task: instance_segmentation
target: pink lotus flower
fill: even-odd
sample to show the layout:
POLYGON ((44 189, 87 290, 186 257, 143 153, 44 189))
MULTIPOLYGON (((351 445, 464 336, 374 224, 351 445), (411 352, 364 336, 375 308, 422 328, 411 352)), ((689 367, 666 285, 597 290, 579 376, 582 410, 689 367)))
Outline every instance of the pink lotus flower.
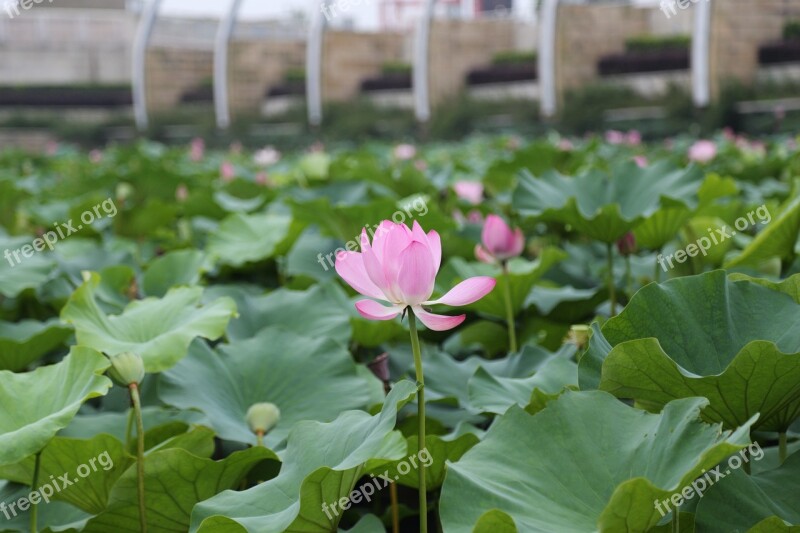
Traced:
POLYGON ((90 161, 94 164, 98 164, 102 161, 103 157, 103 152, 100 150, 96 149, 89 151, 89 157, 90 161))
POLYGON ((640 145, 642 141, 641 134, 638 130, 630 130, 627 134, 625 140, 627 144, 632 146, 636 146, 640 145))
POLYGON ((636 252, 637 248, 636 240, 633 232, 628 232, 621 238, 617 242, 617 247, 620 254, 624 256, 628 256, 633 254, 636 252))
POLYGON ((203 138, 195 138, 191 141, 190 156, 191 160, 195 162, 201 161, 203 159, 205 150, 205 144, 203 138))
POLYGON ((461 199, 464 200, 473 205, 477 205, 481 203, 483 199, 484 186, 481 183, 473 181, 458 181, 453 186, 457 196, 461 199))
POLYGON ((255 183, 262 186, 268 186, 272 185, 269 175, 265 172, 260 172, 256 174, 254 179, 255 183))
POLYGON ((433 314, 425 310, 423 306, 442 304, 454 306, 462 306, 475 302, 487 294, 494 288, 496 281, 489 277, 472 277, 460 283, 441 298, 431 301, 435 279, 441 264, 441 243, 439 234, 433 230, 426 234, 416 220, 410 230, 406 225, 384 220, 379 226, 370 245, 366 228, 361 232, 361 252, 339 252, 334 266, 338 274, 357 292, 374 300, 363 300, 356 302, 356 308, 363 317, 372 320, 390 320, 401 314, 408 307, 430 330, 441 331, 452 329, 463 322, 466 315, 448 316, 433 314), (380 304, 374 299, 390 303, 388 307, 380 304))
POLYGON ((418 171, 423 172, 428 169, 428 165, 427 162, 421 159, 418 159, 414 161, 414 166, 418 171))
POLYGON ((221 177, 224 182, 229 182, 234 179, 236 174, 234 165, 231 163, 226 161, 221 164, 220 169, 220 173, 221 177))
POLYGON ((412 159, 415 157, 417 152, 415 147, 410 144, 401 144, 396 146, 393 153, 395 158, 399 160, 404 161, 412 159))
POLYGON ((513 231, 502 218, 493 214, 487 216, 485 224, 482 231, 482 245, 476 245, 475 253, 478 260, 485 263, 494 263, 507 261, 509 259, 521 255, 525 244, 525 239, 521 230, 517 228, 513 231))
POLYGON ((282 157, 281 152, 270 146, 268 146, 258 151, 254 155, 254 161, 257 165, 265 167, 278 163, 282 157))
POLYGON ((610 144, 614 144, 615 145, 624 143, 626 139, 625 135, 623 132, 616 130, 608 130, 605 134, 605 141, 610 144))
POLYGON ((177 202, 182 203, 187 200, 189 196, 189 192, 188 187, 184 184, 180 184, 176 189, 175 196, 177 202))
POLYGON ((702 163, 707 163, 715 158, 717 151, 716 145, 713 141, 705 140, 699 140, 690 147, 688 152, 688 156, 691 161, 702 163))
POLYGON ((573 144, 570 140, 566 138, 561 138, 563 139, 560 139, 558 144, 558 148, 563 151, 571 151, 575 148, 573 144))
POLYGON ((648 159, 644 156, 638 155, 640 156, 634 156, 633 161, 641 168, 646 168, 648 165, 648 159))

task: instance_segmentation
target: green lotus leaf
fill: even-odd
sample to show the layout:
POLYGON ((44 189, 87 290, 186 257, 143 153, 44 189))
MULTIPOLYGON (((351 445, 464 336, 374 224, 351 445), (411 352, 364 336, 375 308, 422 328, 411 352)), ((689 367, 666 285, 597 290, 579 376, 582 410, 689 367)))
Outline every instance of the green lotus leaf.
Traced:
POLYGON ((663 284, 650 284, 637 293, 622 313, 605 323, 601 330, 596 329, 587 352, 581 360, 581 389, 597 386, 622 398, 633 398, 653 410, 674 399, 696 396, 707 397, 711 403, 702 413, 708 421, 723 422, 726 428, 736 428, 758 412, 761 416, 754 427, 763 430, 785 430, 800 413, 800 306, 787 295, 748 281, 730 281, 723 270, 696 276, 673 279, 663 284), (598 383, 598 368, 602 374, 598 383))
POLYGON ((20 371, 25 369, 28 365, 60 346, 68 339, 72 332, 71 328, 65 326, 57 319, 52 319, 45 322, 26 320, 16 323, 0 322, 0 370, 20 371))
POLYGON ((0 257, 0 295, 11 298, 16 297, 27 289, 37 289, 50 279, 55 264, 49 253, 41 252, 34 252, 32 248, 26 251, 30 256, 26 258, 21 254, 24 246, 32 246, 33 237, 29 238, 16 237, 8 238, 0 235, 0 253, 10 252, 8 256, 0 257), (19 252, 16 257, 13 255, 15 251, 19 252))
POLYGON ((297 334, 278 327, 271 327, 263 330, 253 338, 221 346, 215 351, 199 341, 192 345, 189 356, 161 376, 158 389, 160 398, 168 404, 184 409, 198 409, 206 415, 210 424, 222 439, 255 444, 257 439, 245 421, 246 412, 254 403, 271 402, 281 410, 280 422, 265 436, 265 444, 275 446, 285 439, 293 425, 302 420, 332 421, 341 411, 366 407, 373 396, 371 392, 378 379, 358 372, 350 354, 344 347, 329 339, 297 334))
MULTIPOLYGON (((749 443, 749 422, 733 433, 698 421, 699 412, 709 402, 700 398, 681 399, 668 404, 661 414, 650 414, 626 405, 605 392, 566 392, 533 417, 515 405, 494 423, 482 441, 465 454, 460 461, 448 465, 448 473, 442 490, 440 512, 444 531, 469 532, 486 511, 496 510, 510 515, 520 532, 587 532, 646 531, 662 519, 653 501, 663 500, 680 491, 702 473, 749 443)), ((500 531, 513 531, 507 522, 500 531)))
POLYGON ((218 285, 207 290, 203 300, 210 301, 226 296, 231 298, 236 302, 239 316, 230 322, 227 333, 230 340, 235 341, 252 338, 267 326, 281 326, 297 333, 313 332, 315 336, 332 338, 346 344, 350 337, 350 330, 348 314, 355 312, 343 290, 336 284, 314 285, 305 291, 281 289, 262 295, 263 289, 230 285, 218 285))
MULTIPOLYGON (((455 257, 446 264, 439 276, 440 289, 443 293, 460 281, 475 276, 488 276, 497 279, 497 285, 490 293, 478 301, 465 308, 489 315, 502 318, 506 318, 505 286, 508 281, 498 267, 482 263, 469 262, 459 257, 455 257)), ((516 259, 509 262, 510 291, 513 311, 517 314, 530 304, 528 297, 536 282, 553 266, 567 257, 565 252, 556 248, 548 247, 543 250, 536 261, 528 261, 521 259, 516 259)))
POLYGON ((223 220, 215 231, 210 235, 206 250, 210 257, 224 265, 240 267, 247 263, 265 260, 288 251, 294 239, 299 233, 299 229, 294 226, 291 216, 281 214, 267 213, 249 215, 236 213, 223 220))
MULTIPOLYGON (((385 533, 384 525, 378 517, 370 514, 371 515, 366 515, 352 528, 346 531, 349 533, 385 533)), ((345 531, 340 529, 339 531, 345 531)))
MULTIPOLYGON (((20 511, 19 504, 20 499, 29 499, 31 491, 29 480, 24 484, 0 481, 0 501, 6 505, 5 510, 8 516, 0 512, 0 528, 1 532, 27 533, 31 531, 30 524, 30 506, 24 511, 20 511), (12 504, 16 504, 12 509, 12 504)), ((37 508, 38 519, 37 524, 42 533, 61 531, 68 533, 76 533, 81 530, 91 515, 65 502, 52 500, 48 504, 40 504, 37 508)))
POLYGON ((109 354, 134 352, 142 356, 147 372, 158 372, 168 369, 185 356, 189 345, 196 336, 216 340, 222 336, 229 321, 236 313, 235 303, 229 298, 221 298, 205 306, 199 306, 203 291, 200 287, 172 289, 162 299, 150 298, 130 303, 120 315, 108 316, 98 306, 95 293, 101 278, 96 274, 91 274, 90 278, 76 290, 61 313, 61 319, 74 325, 78 342, 109 354))
POLYGON ((780 209, 780 213, 772 217, 771 221, 756 236, 741 253, 725 263, 725 268, 744 266, 757 266, 770 259, 776 257, 785 260, 794 257, 796 244, 800 230, 800 192, 788 200, 780 209))
MULTIPOLYGON (((328 532, 334 530, 340 518, 330 508, 327 514, 322 509, 323 504, 331 505, 350 494, 358 479, 368 470, 388 461, 402 459, 407 453, 406 444, 400 433, 394 430, 398 409, 416 394, 417 387, 414 383, 404 380, 396 384, 388 396, 380 413, 373 416, 361 411, 346 411, 330 423, 307 421, 297 424, 290 433, 281 471, 277 477, 243 492, 226 491, 196 506, 192 514, 191 532, 246 531, 253 533, 270 533, 278 531, 307 532, 328 532)), ((373 481, 383 487, 383 481, 373 481)))
POLYGON ((570 359, 575 350, 574 346, 567 345, 557 353, 548 355, 537 361, 535 374, 524 377, 506 377, 494 375, 481 366, 470 379, 468 385, 470 404, 480 411, 498 414, 504 413, 510 406, 516 404, 523 408, 530 403, 534 389, 546 394, 555 394, 569 386, 577 386, 578 370, 577 364, 570 359))
MULTIPOLYGON (((778 468, 750 475, 740 470, 735 470, 712 486, 703 496, 698 505, 695 519, 697 531, 719 532, 738 531, 761 532, 798 531, 800 524, 800 492, 796 489, 798 476, 800 476, 800 453, 794 453, 778 468), (796 526, 790 528, 786 524, 796 526)), ((752 455, 753 460, 757 460, 757 455, 752 455)))
POLYGON ((662 201, 663 206, 657 211, 637 225, 633 231, 637 247, 652 250, 659 250, 676 236, 678 232, 690 218, 692 211, 688 206, 665 197, 662 201))
MULTIPOLYGON (((182 449, 167 449, 149 454, 145 461, 145 505, 149 531, 186 531, 189 526, 190 516, 195 505, 225 490, 237 487, 251 469, 261 462, 267 460, 277 460, 277 456, 271 451, 263 447, 254 447, 236 452, 220 461, 197 457, 182 449)), ((83 532, 88 533, 105 533, 112 531, 136 533, 140 532, 136 467, 131 467, 126 470, 113 487, 106 510, 90 520, 83 532)))
MULTIPOLYGON (((126 427, 130 411, 124 412, 101 412, 95 413, 83 412, 74 417, 70 424, 60 432, 58 436, 80 439, 89 439, 97 434, 104 433, 112 436, 121 442, 126 439, 126 427)), ((154 406, 152 407, 143 407, 142 413, 145 432, 160 426, 177 423, 182 424, 184 428, 188 428, 190 424, 200 423, 204 418, 202 414, 194 411, 181 411, 154 406)))
POLYGON ((195 250, 176 250, 154 260, 150 264, 142 279, 143 293, 149 296, 162 297, 172 288, 178 286, 192 286, 198 283, 203 270, 205 257, 202 252, 195 250))
POLYGON ((513 192, 513 206, 521 215, 569 224, 580 233, 606 243, 614 243, 649 217, 658 216, 641 236, 652 245, 662 244, 672 236, 666 233, 686 214, 677 209, 679 203, 691 209, 696 205, 696 195, 702 181, 702 171, 696 167, 677 169, 669 162, 662 161, 641 169, 635 163, 627 162, 614 168, 610 175, 598 170, 590 170, 571 179, 551 170, 537 178, 525 171, 520 179, 518 188, 513 192), (667 215, 657 215, 658 211, 666 207, 675 211, 667 215))
POLYGON ((78 346, 72 348, 68 356, 57 364, 38 368, 32 372, 17 374, 7 371, 0 371, 0 465, 12 464, 38 452, 63 428, 68 425, 84 401, 105 394, 112 385, 111 381, 102 375, 110 363, 103 355, 90 348, 78 346))
MULTIPOLYGON (((125 451, 121 442, 109 435, 98 435, 88 440, 55 437, 41 452, 39 480, 50 483, 54 493, 52 499, 67 502, 90 514, 98 514, 106 508, 109 494, 115 482, 135 460, 125 451), (68 485, 61 477, 65 474, 69 474, 68 479, 72 484, 68 485)), ((0 467, 0 478, 6 479, 28 485, 33 478, 35 458, 31 456, 16 464, 0 467)))
POLYGON ((425 444, 426 453, 420 458, 417 451, 418 447, 418 437, 412 436, 406 440, 410 456, 397 461, 391 462, 369 472, 371 475, 384 477, 405 486, 417 489, 419 485, 419 472, 422 465, 427 463, 426 472, 426 486, 428 491, 436 490, 443 484, 446 472, 446 462, 457 462, 466 452, 480 441, 479 436, 472 432, 459 433, 444 436, 432 435, 426 435, 425 444))

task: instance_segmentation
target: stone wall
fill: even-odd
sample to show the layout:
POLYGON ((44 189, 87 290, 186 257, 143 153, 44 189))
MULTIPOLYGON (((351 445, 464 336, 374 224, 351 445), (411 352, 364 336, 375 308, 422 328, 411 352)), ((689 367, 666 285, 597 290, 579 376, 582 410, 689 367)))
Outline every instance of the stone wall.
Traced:
POLYGON ((357 97, 360 92, 360 84, 363 79, 380 74, 382 65, 387 62, 398 61, 410 61, 406 53, 406 36, 398 33, 359 33, 348 31, 329 31, 325 34, 323 48, 322 97, 325 102, 345 101, 357 97))
POLYGON ((800 0, 726 0, 712 2, 712 29, 710 71, 712 95, 716 95, 724 84, 730 80, 736 80, 746 83, 753 83, 758 77, 758 49, 760 44, 781 38, 784 22, 791 18, 800 18, 800 0))
POLYGON ((269 88, 282 82, 289 68, 305 69, 305 42, 296 40, 286 41, 271 40, 269 41, 236 41, 231 43, 229 51, 230 55, 229 66, 229 84, 230 106, 233 114, 251 111, 259 109, 269 88))
POLYGON ((633 36, 648 33, 650 29, 650 10, 623 4, 603 4, 587 5, 563 4, 559 6, 555 57, 556 61, 556 84, 559 95, 597 80, 597 65, 600 58, 607 55, 624 51, 625 40, 633 36))
POLYGON ((171 109, 179 103, 184 93, 205 83, 210 83, 213 75, 213 52, 208 50, 178 49, 150 48, 147 53, 146 74, 146 86, 148 110, 154 112, 162 111, 171 109))
POLYGON ((432 23, 430 37, 429 90, 431 106, 435 106, 459 93, 465 86, 465 77, 471 69, 487 65, 497 52, 516 49, 518 40, 515 29, 517 23, 507 19, 482 19, 469 21, 446 19, 435 19, 432 23))

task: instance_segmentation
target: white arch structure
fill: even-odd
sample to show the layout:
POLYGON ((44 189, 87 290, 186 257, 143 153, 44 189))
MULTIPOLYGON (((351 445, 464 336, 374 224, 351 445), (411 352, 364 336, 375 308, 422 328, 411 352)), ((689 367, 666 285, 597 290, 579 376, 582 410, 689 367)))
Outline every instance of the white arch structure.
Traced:
POLYGON ((543 117, 553 117, 557 111, 557 94, 555 54, 556 44, 556 32, 558 12, 558 0, 542 0, 542 12, 539 21, 539 37, 537 67, 540 92, 540 109, 543 117))
POLYGON ((140 130, 146 129, 149 123, 147 110, 146 91, 146 53, 162 0, 150 0, 145 6, 135 34, 132 50, 132 96, 136 126, 140 130))
POLYGON ((326 19, 323 13, 323 9, 326 4, 322 3, 319 11, 312 12, 307 42, 306 53, 306 93, 308 121, 311 126, 319 126, 323 120, 322 105, 322 63, 324 34, 326 26, 326 19))
POLYGON ((415 117, 418 122, 427 122, 430 118, 429 75, 429 53, 430 31, 435 5, 435 0, 426 0, 423 12, 417 24, 414 40, 412 74, 412 82, 415 117))
POLYGON ((708 2, 699 2, 694 5, 694 21, 691 48, 691 73, 692 95, 693 102, 696 107, 705 107, 709 105, 711 92, 710 85, 710 51, 711 29, 711 15, 712 5, 708 2))
POLYGON ((220 23, 216 35, 213 59, 213 88, 216 122, 218 129, 227 129, 231 123, 228 84, 228 71, 229 45, 243 0, 233 0, 225 16, 220 23))

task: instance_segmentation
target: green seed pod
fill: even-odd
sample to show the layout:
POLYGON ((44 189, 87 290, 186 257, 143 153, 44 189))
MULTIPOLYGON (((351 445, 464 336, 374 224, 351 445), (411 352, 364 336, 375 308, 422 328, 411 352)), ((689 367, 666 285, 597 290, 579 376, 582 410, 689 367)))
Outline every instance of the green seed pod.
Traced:
POLYGON ((123 386, 127 387, 132 384, 139 384, 144 379, 145 373, 144 365, 142 359, 138 354, 130 352, 126 352, 108 357, 112 364, 107 373, 113 380, 123 386))
POLYGON ((280 419, 280 411, 275 404, 266 402, 253 404, 248 410, 246 416, 246 420, 251 429, 255 433, 260 433, 265 434, 277 424, 280 419))
POLYGON ((573 325, 570 329, 568 336, 569 341, 576 345, 580 349, 584 349, 588 344, 590 332, 590 327, 586 325, 573 325))

